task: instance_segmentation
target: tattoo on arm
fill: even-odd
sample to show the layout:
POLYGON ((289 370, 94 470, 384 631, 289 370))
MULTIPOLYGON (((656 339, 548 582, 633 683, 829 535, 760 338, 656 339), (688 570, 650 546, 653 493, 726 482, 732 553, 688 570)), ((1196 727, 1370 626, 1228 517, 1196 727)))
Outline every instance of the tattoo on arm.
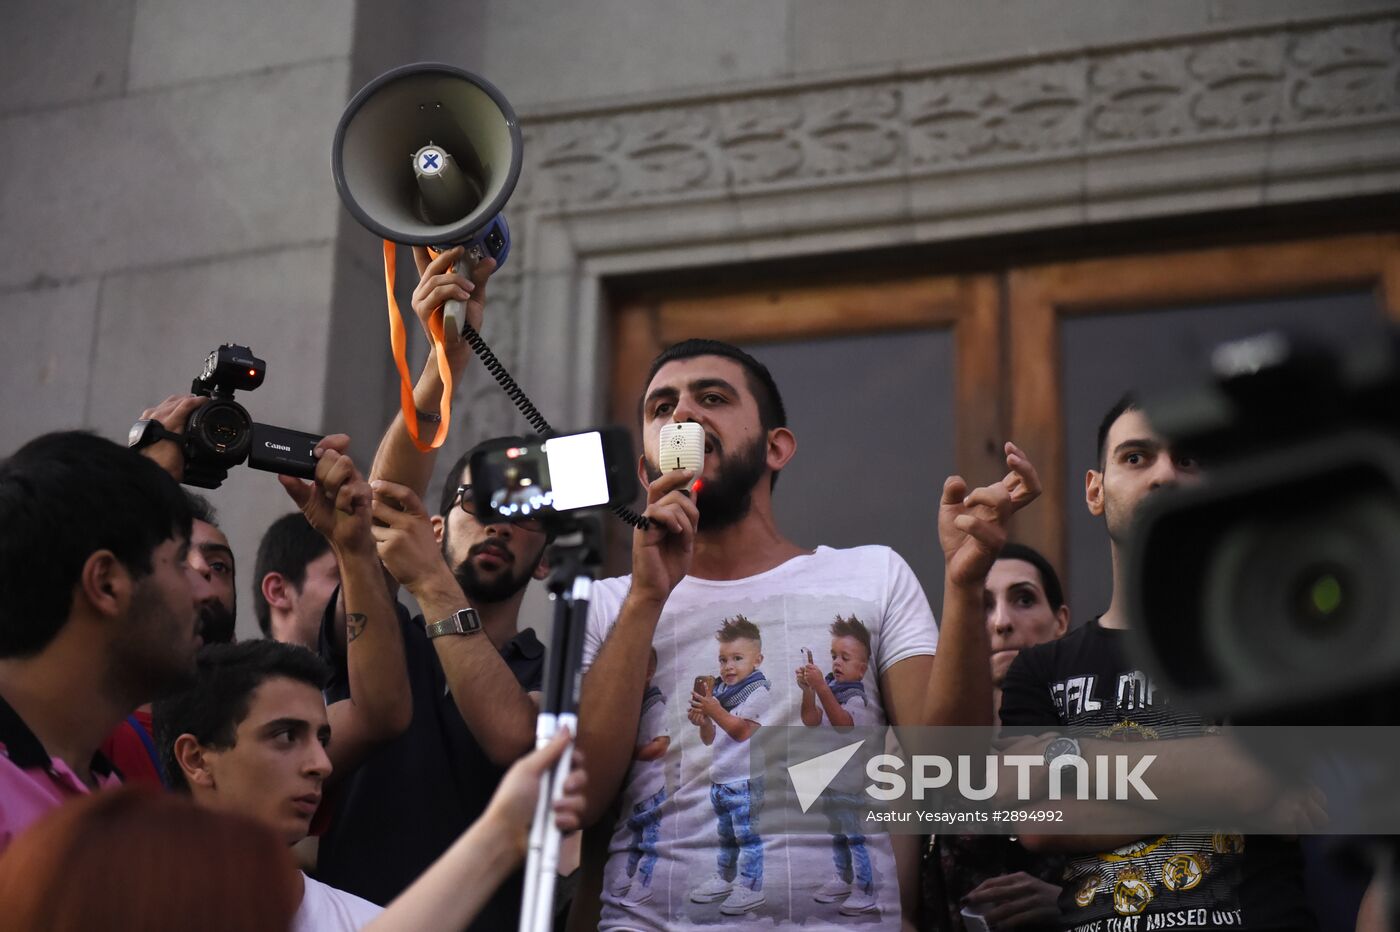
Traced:
POLYGON ((367 615, 360 613, 346 613, 346 621, 347 643, 355 640, 363 633, 368 621, 367 615))

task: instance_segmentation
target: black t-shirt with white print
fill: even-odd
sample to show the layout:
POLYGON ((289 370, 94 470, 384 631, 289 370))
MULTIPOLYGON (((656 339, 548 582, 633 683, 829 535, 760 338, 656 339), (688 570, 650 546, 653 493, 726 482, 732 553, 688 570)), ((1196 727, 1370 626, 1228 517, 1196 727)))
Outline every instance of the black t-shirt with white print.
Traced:
MULTIPOLYGON (((1148 837, 1116 850, 1075 855, 1068 859, 1060 902, 1063 928, 1077 932, 1131 932, 1154 929, 1312 930, 1316 927, 1304 902, 1301 852, 1296 840, 1219 832, 1148 837)), ((1104 628, 1096 618, 1061 639, 1021 651, 1006 672, 1000 713, 1003 727, 1075 728, 1078 735, 1087 730, 1099 739, 1133 741, 1198 736, 1208 723, 1193 713, 1173 707, 1165 694, 1127 660, 1123 631, 1104 628)))

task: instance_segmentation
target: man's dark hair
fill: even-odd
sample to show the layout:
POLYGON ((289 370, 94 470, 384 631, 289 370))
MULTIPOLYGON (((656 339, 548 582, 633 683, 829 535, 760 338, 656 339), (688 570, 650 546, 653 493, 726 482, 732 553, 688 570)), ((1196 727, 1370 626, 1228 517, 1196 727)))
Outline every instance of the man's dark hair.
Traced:
POLYGON ((152 460, 89 432, 67 431, 40 435, 0 463, 0 657, 29 657, 42 651, 55 638, 68 619, 83 566, 94 552, 108 549, 137 580, 153 571, 152 552, 166 540, 190 537, 191 512, 178 484, 152 460))
POLYGON ((453 464, 445 479, 440 499, 439 515, 445 519, 454 505, 457 488, 462 484, 462 476, 470 464, 471 458, 479 451, 486 449, 493 449, 503 446, 517 446, 539 441, 540 438, 530 439, 516 435, 510 435, 483 440, 463 453, 453 464))
POLYGON ((757 626, 745 616, 740 613, 729 619, 725 619, 716 634, 716 639, 721 643, 726 643, 737 639, 744 638, 753 640, 761 645, 761 634, 757 626))
POLYGON ((271 637, 271 624, 270 607, 262 591, 262 582, 268 573, 277 572, 299 590, 304 584, 309 564, 331 549, 328 540, 311 526, 301 512, 292 512, 278 518, 265 532, 259 545, 254 568, 253 596, 255 616, 264 637, 271 637))
MULTIPOLYGON (((776 383, 767 367, 739 347, 720 341, 705 339, 688 339, 666 349, 653 360, 644 384, 649 385, 661 367, 670 362, 703 356, 718 356, 736 361, 745 371, 750 391, 754 394, 758 407, 761 425, 765 431, 787 426, 786 410, 776 383)), ((639 423, 643 420, 645 397, 638 401, 637 419, 639 423)))
POLYGON ((1099 424, 1097 435, 1097 458, 1098 468, 1101 472, 1106 466, 1108 434, 1114 422, 1125 413, 1130 410, 1140 410, 1140 406, 1134 393, 1130 391, 1123 394, 1108 411, 1099 424))
POLYGON ((284 677, 324 690, 332 672, 322 659, 304 647, 261 638, 233 644, 218 644, 205 647, 199 652, 195 685, 184 691, 157 701, 153 707, 153 731, 165 772, 174 788, 187 794, 190 789, 175 758, 174 745, 179 735, 192 734, 202 746, 226 749, 235 746, 237 726, 248 716, 253 692, 269 678, 284 677))
POLYGON ((1008 543, 1003 546, 997 559, 1014 559, 1029 563, 1037 569, 1041 580, 1042 587, 1052 611, 1057 611, 1066 604, 1060 579, 1050 562, 1038 551, 1024 544, 1008 543))
POLYGON ((217 511, 204 496, 193 492, 187 489, 182 489, 191 511, 192 517, 211 525, 217 526, 217 511))
POLYGON ((868 661, 872 655, 872 648, 870 635, 866 626, 853 614, 847 618, 843 617, 838 613, 829 630, 832 637, 851 637, 863 645, 868 661))

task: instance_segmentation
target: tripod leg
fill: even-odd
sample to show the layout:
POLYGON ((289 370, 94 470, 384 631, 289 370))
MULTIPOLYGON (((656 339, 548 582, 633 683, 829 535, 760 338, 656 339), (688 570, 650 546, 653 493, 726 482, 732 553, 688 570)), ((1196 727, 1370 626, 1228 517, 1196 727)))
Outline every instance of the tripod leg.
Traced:
MULTIPOLYGON (((542 859, 546 842, 546 827, 554 825, 551 816, 551 804, 555 789, 553 785, 553 771, 547 771, 541 775, 535 811, 530 830, 525 868, 520 925, 519 932, 533 932, 536 926, 540 900, 539 889, 543 868, 542 859)), ((552 739, 558 728, 558 720, 555 715, 541 712, 537 719, 537 733, 536 748, 543 747, 552 739)))
MULTIPOLYGON (((531 932, 549 932, 553 924, 553 905, 557 876, 561 833, 553 817, 552 806, 563 797, 564 787, 571 771, 572 740, 554 769, 552 791, 549 795, 544 816, 546 824, 539 862, 534 925, 531 932)), ((576 716, 565 714, 559 716, 558 727, 569 729, 571 733, 577 729, 576 716)))

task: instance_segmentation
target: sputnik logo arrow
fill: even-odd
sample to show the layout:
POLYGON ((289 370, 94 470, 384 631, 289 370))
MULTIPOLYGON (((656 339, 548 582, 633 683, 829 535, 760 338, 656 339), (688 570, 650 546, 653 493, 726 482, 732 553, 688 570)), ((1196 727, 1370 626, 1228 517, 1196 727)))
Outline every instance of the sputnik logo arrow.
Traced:
POLYGON ((806 813, 864 742, 859 741, 788 767, 788 772, 802 812, 806 813))

